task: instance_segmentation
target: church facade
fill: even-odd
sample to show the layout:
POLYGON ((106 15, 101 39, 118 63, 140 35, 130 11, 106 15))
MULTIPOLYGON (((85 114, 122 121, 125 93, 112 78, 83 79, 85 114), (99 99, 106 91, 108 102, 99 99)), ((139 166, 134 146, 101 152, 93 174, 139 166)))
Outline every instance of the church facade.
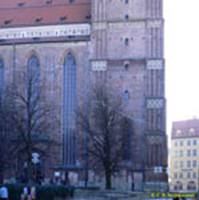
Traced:
POLYGON ((48 97, 57 107, 57 114, 60 118, 60 122, 54 134, 56 139, 60 140, 62 145, 57 149, 54 158, 50 158, 49 165, 60 163, 71 165, 76 163, 75 148, 73 138, 75 123, 74 111, 79 101, 85 98, 89 91, 89 87, 94 80, 106 83, 121 96, 129 96, 124 113, 134 119, 134 131, 137 136, 135 141, 131 140, 131 157, 128 164, 131 173, 142 174, 146 183, 167 182, 166 170, 167 166, 167 141, 165 123, 166 104, 165 97, 165 84, 164 39, 163 0, 39 0, 8 0, 0 2, 0 76, 1 86, 5 81, 15 82, 17 71, 23 70, 35 60, 40 69, 41 75, 45 80, 48 88, 47 93, 48 97), (162 173, 156 173, 158 167, 162 167, 162 173), (143 138, 147 140, 143 144, 143 138))

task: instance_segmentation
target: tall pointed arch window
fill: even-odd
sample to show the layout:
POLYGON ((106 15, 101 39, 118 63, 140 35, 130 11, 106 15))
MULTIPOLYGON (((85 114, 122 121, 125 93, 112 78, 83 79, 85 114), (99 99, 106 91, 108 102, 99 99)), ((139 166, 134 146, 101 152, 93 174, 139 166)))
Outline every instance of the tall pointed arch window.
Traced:
POLYGON ((63 125, 64 143, 63 156, 63 160, 65 164, 75 164, 75 137, 74 133, 75 123, 75 118, 76 98, 76 62, 74 56, 70 53, 68 53, 64 60, 63 79, 63 125))
POLYGON ((39 92, 39 86, 40 82, 39 84, 40 76, 40 69, 39 60, 36 55, 32 55, 28 60, 27 69, 27 91, 30 96, 31 94, 31 98, 36 98, 36 97, 39 92))
POLYGON ((36 55, 33 55, 29 58, 28 63, 28 70, 27 68, 28 75, 28 79, 34 81, 38 81, 39 79, 40 74, 39 65, 39 60, 36 55))
POLYGON ((0 96, 2 94, 4 86, 4 62, 2 58, 0 58, 0 96))

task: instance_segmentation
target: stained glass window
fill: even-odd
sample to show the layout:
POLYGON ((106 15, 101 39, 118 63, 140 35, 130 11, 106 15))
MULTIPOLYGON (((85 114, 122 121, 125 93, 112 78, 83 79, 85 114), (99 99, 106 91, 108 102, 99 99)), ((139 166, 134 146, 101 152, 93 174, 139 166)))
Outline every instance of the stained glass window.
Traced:
POLYGON ((28 94, 31 99, 32 100, 34 101, 37 97, 37 96, 39 93, 39 85, 40 73, 39 58, 38 60, 37 56, 33 55, 29 58, 27 66, 27 90, 28 94))
POLYGON ((75 118, 76 98, 76 62, 74 56, 70 53, 68 53, 64 60, 63 79, 63 125, 64 143, 64 147, 63 156, 65 164, 75 164, 75 139, 74 134, 75 122, 75 118))
POLYGON ((1 94, 4 86, 4 64, 3 59, 0 59, 0 92, 1 94))

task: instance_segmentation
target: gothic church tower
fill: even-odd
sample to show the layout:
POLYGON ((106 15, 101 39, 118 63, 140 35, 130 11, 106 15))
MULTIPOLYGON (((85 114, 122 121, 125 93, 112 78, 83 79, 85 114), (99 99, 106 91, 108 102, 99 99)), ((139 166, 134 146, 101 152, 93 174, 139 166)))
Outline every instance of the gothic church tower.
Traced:
POLYGON ((92 75, 95 80, 106 82, 113 89, 125 98, 125 106, 124 113, 133 121, 134 129, 132 133, 129 156, 129 165, 132 171, 136 172, 140 170, 143 174, 145 182, 149 183, 157 181, 157 175, 160 182, 166 182, 167 178, 166 174, 167 160, 167 142, 165 126, 165 93, 164 78, 165 70, 163 50, 163 31, 164 23, 162 9, 163 0, 92 0, 92 23, 91 46, 92 44, 91 57, 92 75), (161 173, 155 174, 157 167, 161 167, 161 173))

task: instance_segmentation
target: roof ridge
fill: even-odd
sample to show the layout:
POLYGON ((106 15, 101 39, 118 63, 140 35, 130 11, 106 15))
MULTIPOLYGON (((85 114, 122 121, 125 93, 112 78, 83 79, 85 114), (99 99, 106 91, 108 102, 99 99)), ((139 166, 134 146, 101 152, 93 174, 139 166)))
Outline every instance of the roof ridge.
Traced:
POLYGON ((77 6, 86 6, 92 4, 88 2, 84 2, 86 3, 67 3, 51 4, 45 4, 39 5, 27 6, 23 6, 19 7, 21 6, 16 7, 18 6, 14 7, 0 7, 0 10, 5 10, 20 9, 26 9, 30 8, 28 9, 37 8, 45 8, 54 7, 69 6, 71 7, 74 6, 72 7, 77 6))

